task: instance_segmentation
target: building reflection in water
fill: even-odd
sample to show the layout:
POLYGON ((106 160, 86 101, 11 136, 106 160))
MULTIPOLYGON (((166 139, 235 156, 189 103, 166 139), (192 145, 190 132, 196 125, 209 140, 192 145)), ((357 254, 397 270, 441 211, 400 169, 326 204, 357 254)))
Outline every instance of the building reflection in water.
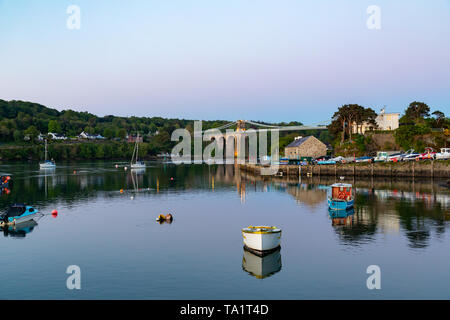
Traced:
POLYGON ((244 271, 258 279, 263 279, 271 276, 280 271, 282 267, 281 260, 281 248, 273 252, 263 256, 259 256, 245 249, 243 251, 242 267, 244 271))
MULTIPOLYGON (((82 164, 76 163, 58 167, 51 171, 42 171, 30 170, 25 166, 12 165, 10 169, 13 175, 13 184, 9 193, 0 195, 0 209, 6 208, 13 203, 25 203, 37 205, 41 211, 56 204, 69 206, 100 197, 124 197, 118 190, 139 191, 153 197, 175 191, 179 192, 208 189, 212 192, 230 191, 234 189, 242 204, 250 201, 252 194, 270 192, 285 193, 290 195, 294 201, 302 207, 299 213, 305 210, 318 214, 323 214, 327 219, 326 188, 340 178, 315 176, 301 179, 294 176, 287 177, 255 176, 241 171, 238 165, 184 166, 169 165, 149 167, 143 172, 126 171, 113 168, 113 164, 96 163, 82 164)), ((341 243, 353 245, 374 240, 377 233, 403 233, 412 248, 421 248, 427 246, 430 238, 443 236, 450 220, 450 202, 449 189, 436 180, 397 180, 378 178, 351 178, 345 181, 353 184, 356 194, 354 216, 345 218, 336 217, 331 219, 332 228, 338 232, 341 243)))

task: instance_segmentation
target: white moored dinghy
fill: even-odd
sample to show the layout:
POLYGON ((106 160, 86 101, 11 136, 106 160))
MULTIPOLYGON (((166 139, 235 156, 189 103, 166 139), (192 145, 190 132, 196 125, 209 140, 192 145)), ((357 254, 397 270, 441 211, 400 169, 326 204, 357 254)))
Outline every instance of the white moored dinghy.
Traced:
POLYGON ((245 248, 258 253, 265 253, 270 252, 279 248, 280 246, 281 233, 281 229, 273 226, 249 226, 249 227, 242 229, 243 240, 245 248))

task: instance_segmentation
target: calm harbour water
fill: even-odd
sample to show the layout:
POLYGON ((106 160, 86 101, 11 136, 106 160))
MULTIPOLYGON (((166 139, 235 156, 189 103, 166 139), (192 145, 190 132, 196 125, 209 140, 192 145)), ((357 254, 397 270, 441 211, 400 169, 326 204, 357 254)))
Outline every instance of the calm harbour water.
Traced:
POLYGON ((145 172, 132 173, 110 162, 61 163, 54 172, 40 172, 37 164, 0 164, 0 172, 12 174, 14 182, 11 192, 0 196, 0 210, 15 202, 31 204, 45 214, 31 229, 3 230, 4 237, 0 238, 1 299, 312 299, 388 299, 419 298, 450 299, 450 294, 450 191, 439 181, 348 180, 356 186, 357 197, 354 214, 346 217, 331 219, 327 210, 326 187, 335 182, 333 178, 312 178, 300 180, 263 179, 247 176, 234 166, 179 166, 151 162, 145 172), (260 224, 277 226, 283 229, 281 251, 261 259, 243 251, 241 227, 260 224), (66 285, 66 267, 77 264, 81 269, 81 290, 67 290, 66 285), (381 268, 381 290, 367 290, 367 266, 376 264, 381 268), (170 213, 175 217, 172 224, 158 224, 155 220, 158 215, 170 213), (54 209, 60 211, 55 219, 50 213, 54 209))

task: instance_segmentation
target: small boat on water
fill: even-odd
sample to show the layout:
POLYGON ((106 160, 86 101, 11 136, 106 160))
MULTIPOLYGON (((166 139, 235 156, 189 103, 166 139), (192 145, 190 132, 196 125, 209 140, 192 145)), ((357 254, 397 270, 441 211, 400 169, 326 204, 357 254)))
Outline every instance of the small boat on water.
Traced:
POLYGON ((47 140, 45 140, 45 159, 43 163, 40 163, 40 169, 52 169, 56 168, 56 165, 54 161, 52 160, 48 160, 48 155, 47 140))
POLYGON ((142 161, 140 161, 138 160, 139 150, 139 134, 138 132, 136 139, 135 147, 134 148, 132 157, 131 161, 131 165, 130 165, 132 170, 135 169, 144 169, 146 168, 146 164, 142 161))
POLYGON ((0 222, 3 224, 17 224, 29 221, 36 217, 39 211, 34 208, 30 206, 27 206, 23 204, 13 204, 8 210, 0 214, 0 222))
POLYGON ((352 190, 352 185, 344 183, 334 183, 329 190, 328 199, 328 203, 329 209, 334 210, 347 210, 353 208, 354 204, 354 198, 352 190))
POLYGON ((272 252, 280 247, 281 235, 281 229, 273 226, 251 226, 242 229, 243 240, 244 244, 244 248, 256 254, 261 255, 272 252))

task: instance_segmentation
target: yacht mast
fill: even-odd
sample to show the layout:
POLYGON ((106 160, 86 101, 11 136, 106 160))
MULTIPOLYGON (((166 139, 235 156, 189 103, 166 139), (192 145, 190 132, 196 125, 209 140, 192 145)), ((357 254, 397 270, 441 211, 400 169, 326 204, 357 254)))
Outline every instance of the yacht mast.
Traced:
POLYGON ((138 158, 139 146, 139 132, 137 133, 136 144, 136 163, 138 162, 138 158))

